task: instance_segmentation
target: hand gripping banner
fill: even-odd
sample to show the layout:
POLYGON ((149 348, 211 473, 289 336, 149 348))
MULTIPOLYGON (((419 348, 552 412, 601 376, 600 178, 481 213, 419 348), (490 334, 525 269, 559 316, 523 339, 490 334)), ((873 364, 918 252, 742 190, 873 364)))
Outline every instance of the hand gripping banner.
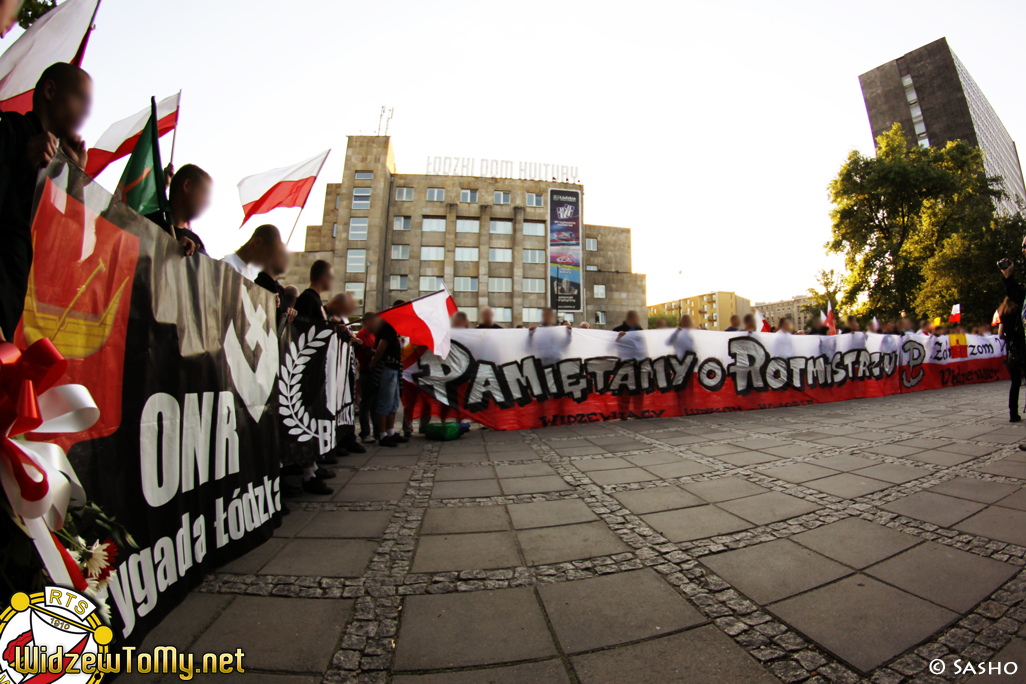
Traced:
POLYGON ((521 429, 619 419, 625 417, 645 418, 780 407, 895 394, 1007 378, 1003 344, 998 337, 853 334, 826 336, 664 329, 625 333, 552 327, 529 330, 452 330, 453 347, 445 360, 426 352, 405 370, 404 377, 437 401, 457 408, 466 416, 496 430, 521 429))

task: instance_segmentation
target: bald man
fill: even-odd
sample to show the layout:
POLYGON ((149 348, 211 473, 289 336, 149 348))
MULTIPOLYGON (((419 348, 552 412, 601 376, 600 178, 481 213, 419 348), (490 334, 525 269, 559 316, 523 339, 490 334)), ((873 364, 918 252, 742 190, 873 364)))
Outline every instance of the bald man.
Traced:
POLYGON ((235 252, 220 259, 250 281, 255 281, 262 270, 272 264, 281 248, 282 243, 279 230, 274 225, 266 224, 258 227, 247 242, 235 252))
POLYGON ((85 142, 77 134, 91 111, 92 81, 88 74, 78 67, 64 63, 56 63, 45 69, 36 84, 32 100, 32 110, 25 115, 5 111, 0 119, 0 328, 4 339, 10 340, 23 311, 33 254, 31 236, 32 205, 38 170, 50 162, 59 150, 80 167, 85 167, 87 158, 85 142))

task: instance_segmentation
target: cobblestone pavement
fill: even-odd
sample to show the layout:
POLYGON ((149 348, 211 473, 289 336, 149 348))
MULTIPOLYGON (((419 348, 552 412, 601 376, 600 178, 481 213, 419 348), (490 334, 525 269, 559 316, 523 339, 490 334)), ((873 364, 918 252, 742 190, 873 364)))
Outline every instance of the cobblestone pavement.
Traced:
POLYGON ((458 441, 439 444, 416 438, 407 446, 344 458, 332 498, 291 501, 292 512, 270 542, 213 574, 146 640, 201 652, 244 649, 250 682, 432 684, 758 682, 926 684, 970 679, 954 675, 954 661, 1016 661, 1019 673, 991 680, 1012 683, 1026 676, 1026 455, 1016 449, 1026 429, 1006 422, 1006 382, 882 398, 804 407, 508 432, 475 431, 458 441), (947 667, 942 677, 931 674, 928 663, 940 659, 947 667))

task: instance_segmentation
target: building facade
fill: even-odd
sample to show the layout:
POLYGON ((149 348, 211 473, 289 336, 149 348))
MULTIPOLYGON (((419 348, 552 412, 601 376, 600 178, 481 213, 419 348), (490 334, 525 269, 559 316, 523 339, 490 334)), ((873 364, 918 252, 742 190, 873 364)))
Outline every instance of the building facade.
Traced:
POLYGON ((743 316, 751 312, 751 303, 748 299, 738 296, 733 292, 717 291, 648 306, 649 316, 664 316, 677 319, 684 315, 690 315, 696 328, 711 330, 725 330, 730 324, 730 318, 734 315, 743 316))
POLYGON ((1017 199, 1026 202, 1026 187, 1015 143, 984 95, 965 67, 950 48, 944 37, 861 75, 860 82, 874 139, 891 128, 895 122, 900 123, 912 145, 943 147, 948 141, 961 140, 983 149, 987 174, 1003 176, 1005 191, 1009 197, 998 202, 999 211, 1015 212, 1017 199))
POLYGON ((789 317, 797 330, 803 330, 808 322, 814 317, 812 314, 802 311, 802 307, 808 303, 809 299, 807 295, 799 295, 790 299, 772 302, 756 302, 755 307, 759 309, 765 319, 773 326, 777 326, 782 318, 789 317))
MULTIPOLYGON (((452 293, 457 306, 476 322, 480 308, 492 307, 497 323, 507 327, 540 323, 542 308, 548 306, 549 276, 547 210, 549 188, 583 191, 581 184, 505 178, 397 173, 389 136, 349 136, 342 181, 327 184, 322 224, 307 227, 305 251, 293 254, 290 269, 281 282, 305 288, 311 264, 321 258, 333 264, 337 289, 354 293, 365 311, 380 311, 399 299, 408 300, 437 291, 443 282, 452 293)), ((631 229, 585 223, 583 239, 583 312, 560 315, 576 325, 585 320, 593 327, 610 328, 620 323, 629 309, 644 310, 646 299, 646 275, 632 273, 631 229)))

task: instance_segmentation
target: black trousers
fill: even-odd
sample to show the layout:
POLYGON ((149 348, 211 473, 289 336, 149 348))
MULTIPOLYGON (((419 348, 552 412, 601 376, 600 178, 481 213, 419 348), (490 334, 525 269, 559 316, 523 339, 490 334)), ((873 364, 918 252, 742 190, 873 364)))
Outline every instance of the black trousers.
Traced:
POLYGON ((1011 415, 1018 415, 1019 394, 1022 383, 1023 367, 1021 359, 1009 356, 1007 364, 1011 377, 1011 383, 1009 393, 1009 410, 1011 415))

